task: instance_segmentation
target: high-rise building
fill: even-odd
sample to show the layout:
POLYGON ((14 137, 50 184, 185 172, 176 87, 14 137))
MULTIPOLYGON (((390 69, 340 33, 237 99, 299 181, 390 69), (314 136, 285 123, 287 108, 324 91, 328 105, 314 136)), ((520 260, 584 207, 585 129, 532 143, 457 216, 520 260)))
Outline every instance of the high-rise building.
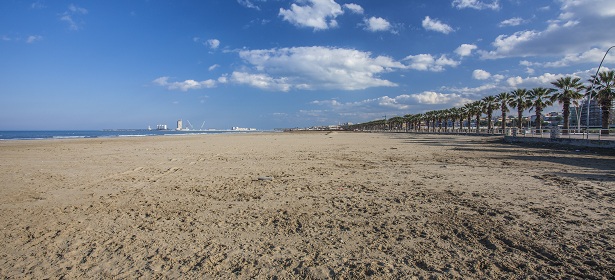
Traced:
POLYGON ((177 121, 177 129, 175 130, 182 130, 183 126, 182 125, 182 121, 181 119, 177 121))
MULTIPOLYGON (((597 128, 602 126, 601 118, 601 109, 598 103, 595 99, 591 99, 589 110, 589 127, 593 127, 597 128)), ((586 127, 588 124, 587 118, 588 116, 587 100, 586 99, 581 102, 580 115, 580 121, 581 127, 586 127)))

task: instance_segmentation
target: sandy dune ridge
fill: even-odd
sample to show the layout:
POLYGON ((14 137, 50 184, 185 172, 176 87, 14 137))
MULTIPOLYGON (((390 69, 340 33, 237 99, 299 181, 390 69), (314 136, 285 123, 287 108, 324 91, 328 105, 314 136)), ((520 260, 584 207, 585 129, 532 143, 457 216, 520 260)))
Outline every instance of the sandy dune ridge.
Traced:
POLYGON ((0 278, 175 278, 180 277, 312 279, 387 278, 520 278, 534 277, 614 279, 615 275, 615 158, 608 155, 502 144, 495 138, 435 135, 334 133, 275 133, 267 134, 178 136, 102 139, 85 139, 0 142, 0 278))

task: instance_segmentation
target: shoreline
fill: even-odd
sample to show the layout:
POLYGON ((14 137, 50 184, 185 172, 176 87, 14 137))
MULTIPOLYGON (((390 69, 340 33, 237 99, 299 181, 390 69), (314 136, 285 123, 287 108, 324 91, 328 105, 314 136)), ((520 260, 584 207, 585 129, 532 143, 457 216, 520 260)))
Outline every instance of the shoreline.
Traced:
POLYGON ((265 131, 221 130, 60 130, 56 131, 0 131, 0 141, 9 141, 13 140, 17 141, 24 140, 37 140, 60 139, 95 139, 112 138, 135 137, 177 136, 192 135, 236 134, 247 133, 274 133, 274 131, 265 131))
POLYGON ((536 147, 523 147, 495 142, 487 137, 413 134, 362 134, 339 132, 216 134, 210 136, 140 137, 14 141, 0 141, 0 228, 3 241, 0 247, 0 276, 11 278, 154 277, 269 278, 384 278, 441 277, 468 278, 547 277, 612 278, 615 240, 615 164, 610 156, 536 147))

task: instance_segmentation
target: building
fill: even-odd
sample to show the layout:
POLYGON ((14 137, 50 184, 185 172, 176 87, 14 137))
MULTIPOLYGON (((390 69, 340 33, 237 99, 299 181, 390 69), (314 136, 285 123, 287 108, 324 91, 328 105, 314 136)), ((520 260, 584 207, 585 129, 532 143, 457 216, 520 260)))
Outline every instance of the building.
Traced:
POLYGON ((258 129, 254 128, 248 128, 236 127, 231 127, 233 128, 230 130, 234 131, 255 131, 258 129))
POLYGON ((177 121, 177 126, 176 130, 182 130, 183 128, 183 124, 181 119, 177 121))
MULTIPOLYGON (((580 114, 580 127, 583 128, 587 127, 587 101, 585 98, 580 104, 579 108, 571 106, 570 111, 570 127, 577 127, 579 116, 580 114)), ((589 110, 589 127, 594 128, 598 128, 602 127, 602 110, 600 104, 593 98, 590 103, 589 110)), ((615 124, 615 105, 610 108, 609 123, 611 127, 615 124)))
MULTIPOLYGON (((589 127, 594 127, 596 128, 601 127, 601 109, 598 103, 595 99, 592 99, 590 103, 589 110, 589 127)), ((588 127, 588 110, 587 101, 585 98, 580 105, 580 127, 588 127)), ((577 117, 578 113, 577 108, 571 106, 570 122, 571 126, 577 126, 577 117)))

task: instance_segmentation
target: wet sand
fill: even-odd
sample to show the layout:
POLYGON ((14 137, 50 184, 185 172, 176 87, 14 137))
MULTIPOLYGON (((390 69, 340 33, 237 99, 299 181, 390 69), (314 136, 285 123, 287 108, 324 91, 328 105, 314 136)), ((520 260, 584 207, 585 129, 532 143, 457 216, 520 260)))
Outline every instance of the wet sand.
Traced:
POLYGON ((396 134, 318 133, 290 133, 19 141, 0 141, 0 278, 241 278, 315 279, 398 278, 587 278, 606 279, 615 277, 615 156, 503 144, 495 138, 459 136, 396 134))

